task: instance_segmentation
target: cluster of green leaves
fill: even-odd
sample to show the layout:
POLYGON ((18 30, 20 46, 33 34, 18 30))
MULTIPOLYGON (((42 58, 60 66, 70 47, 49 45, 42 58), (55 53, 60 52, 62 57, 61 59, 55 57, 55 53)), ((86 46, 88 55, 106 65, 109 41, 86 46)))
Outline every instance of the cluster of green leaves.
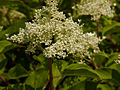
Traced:
MULTIPOLYGON (((4 27, 0 29, 0 90, 49 90, 50 85, 49 76, 48 58, 44 57, 44 56, 39 50, 39 53, 29 55, 25 53, 25 51, 26 47, 22 45, 14 43, 11 42, 6 40, 6 34, 12 35, 17 33, 19 32, 19 28, 24 28, 25 26, 25 22, 27 21, 31 21, 33 18, 35 9, 40 8, 44 5, 45 5, 44 0, 0 0, 0 27, 4 27), (13 17, 10 16, 13 10, 20 15, 24 15, 20 19, 19 16, 13 17)), ((102 16, 100 20, 100 33, 99 33, 101 37, 106 36, 106 39, 99 45, 101 50, 101 52, 95 55, 94 60, 85 60, 85 64, 79 64, 80 58, 75 59, 70 56, 65 59, 58 60, 54 58, 53 59, 52 69, 53 73, 53 84, 55 89, 56 87, 56 90, 119 90, 120 88, 120 64, 117 64, 113 61, 117 59, 120 51, 120 39, 119 41, 120 35, 120 18, 119 20, 120 14, 120 6, 119 4, 120 0, 116 0, 116 2, 117 6, 115 8, 116 12, 115 17, 111 18, 106 17, 102 16)), ((75 18, 76 14, 74 10, 72 10, 72 6, 79 2, 79 0, 58 0, 59 6, 58 6, 61 12, 62 10, 68 17, 70 12, 74 17, 74 20, 81 19, 84 24, 84 32, 92 32, 96 31, 96 24, 95 22, 90 20, 90 16, 84 16, 76 17, 75 18)))

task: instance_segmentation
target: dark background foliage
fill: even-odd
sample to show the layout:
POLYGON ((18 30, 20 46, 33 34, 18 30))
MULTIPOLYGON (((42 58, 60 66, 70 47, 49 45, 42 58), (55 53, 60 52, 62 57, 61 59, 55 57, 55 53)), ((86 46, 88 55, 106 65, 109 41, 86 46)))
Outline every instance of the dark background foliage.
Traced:
MULTIPOLYGON (((35 11, 33 10, 41 8, 45 5, 44 0, 0 0, 0 90, 49 90, 50 85, 48 73, 48 58, 45 58, 43 54, 39 51, 34 54, 30 54, 30 55, 25 53, 26 45, 22 45, 10 42, 12 41, 6 41, 6 34, 7 34, 11 35, 16 34, 19 32, 19 28, 24 28, 25 26, 25 22, 31 22, 34 17, 33 18, 35 11)), ((100 25, 99 36, 103 37, 104 36, 107 38, 101 42, 99 46, 101 50, 101 52, 96 55, 94 60, 93 62, 85 61, 86 64, 80 64, 76 63, 79 62, 80 58, 75 59, 70 56, 65 59, 58 60, 54 58, 52 66, 53 66, 53 75, 54 81, 53 79, 54 88, 57 90, 120 90, 120 64, 117 64, 113 61, 117 59, 120 51, 120 0, 117 0, 113 3, 116 3, 115 10, 115 15, 113 18, 109 18, 105 16, 102 16, 100 20, 100 25)), ((80 2, 78 1, 80 0, 57 0, 59 5, 58 6, 60 11, 63 11, 66 15, 68 18, 70 12, 76 22, 77 20, 78 19, 82 19, 81 24, 84 23, 84 25, 83 29, 85 33, 88 32, 96 32, 97 28, 95 27, 97 26, 95 21, 91 21, 89 16, 77 16, 74 10, 72 10, 72 6, 80 2)))

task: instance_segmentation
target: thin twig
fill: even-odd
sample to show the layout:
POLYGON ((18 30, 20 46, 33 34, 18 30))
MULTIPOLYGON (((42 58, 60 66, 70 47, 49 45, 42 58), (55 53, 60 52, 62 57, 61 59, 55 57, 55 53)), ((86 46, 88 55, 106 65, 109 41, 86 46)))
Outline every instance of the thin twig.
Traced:
POLYGON ((40 0, 38 0, 38 6, 40 6, 40 0))
POLYGON ((98 38, 99 36, 99 20, 100 19, 96 20, 97 27, 97 31, 96 31, 98 38))
POLYGON ((111 42, 119 51, 120 53, 120 49, 115 41, 113 41, 113 39, 109 36, 107 37, 111 42))
POLYGON ((54 90, 53 84, 53 80, 52 67, 52 59, 50 57, 49 62, 49 71, 50 83, 50 90, 54 90))
POLYGON ((47 87, 50 81, 51 80, 48 80, 44 87, 44 89, 47 87))
POLYGON ((8 85, 10 85, 8 81, 2 76, 0 76, 0 79, 5 83, 8 85))
MULTIPOLYGON (((63 75, 59 75, 57 76, 53 76, 53 78, 59 78, 65 76, 63 75)), ((44 89, 47 87, 50 82, 50 80, 48 80, 44 87, 44 89)), ((55 90, 55 88, 53 89, 55 90)))
POLYGON ((54 78, 59 78, 65 76, 63 75, 59 75, 57 76, 52 77, 54 78))
POLYGON ((94 61, 94 59, 91 59, 91 63, 92 63, 95 69, 99 68, 98 67, 94 61))

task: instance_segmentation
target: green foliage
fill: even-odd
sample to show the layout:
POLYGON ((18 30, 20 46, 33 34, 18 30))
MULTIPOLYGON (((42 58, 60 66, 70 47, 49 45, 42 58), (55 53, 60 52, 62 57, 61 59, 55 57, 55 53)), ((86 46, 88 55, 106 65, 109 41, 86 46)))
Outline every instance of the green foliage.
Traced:
MULTIPOLYGON (((49 65, 49 59, 45 57, 42 53, 42 48, 38 48, 38 49, 35 54, 30 54, 30 55, 25 53, 26 45, 22 45, 15 43, 6 40, 7 36, 5 35, 7 34, 10 36, 19 32, 19 28, 25 28, 25 22, 28 21, 32 22, 33 17, 34 13, 34 10, 40 8, 45 5, 44 0, 0 0, 0 27, 4 27, 0 29, 0 90, 50 90, 49 65), (12 10, 16 11, 17 13, 12 15, 16 15, 18 16, 14 17, 10 16, 12 10), (25 17, 20 18, 20 14, 24 16, 25 17)), ((120 65, 115 62, 118 58, 119 53, 120 55, 120 4, 119 6, 120 0, 116 0, 117 7, 116 5, 115 8, 115 17, 111 18, 105 17, 107 16, 102 16, 99 22, 99 35, 101 38, 106 37, 106 39, 102 41, 99 45, 101 52, 92 57, 92 59, 88 59, 88 57, 84 58, 84 63, 80 63, 81 58, 72 57, 72 55, 70 55, 66 58, 65 59, 61 58, 61 59, 52 58, 53 62, 52 63, 53 85, 56 90, 120 90, 120 65)), ((95 21, 90 20, 90 16, 85 15, 81 16, 78 16, 74 10, 72 10, 72 6, 78 3, 79 3, 80 0, 57 0, 59 5, 58 6, 60 11, 63 11, 66 15, 68 18, 70 13, 73 17, 74 21, 81 19, 81 23, 79 24, 84 24, 83 28, 84 32, 84 33, 89 32, 96 32, 97 28, 97 25, 95 21)), ((44 50, 44 45, 45 44, 41 45, 44 50)))
POLYGON ((34 88, 44 88, 45 84, 47 83, 48 77, 48 71, 44 69, 40 68, 42 69, 39 69, 36 71, 31 72, 27 79, 26 78, 25 84, 28 85, 29 85, 34 88))
POLYGON ((0 2, 0 7, 2 7, 2 6, 11 4, 11 1, 9 0, 0 0, 1 4, 0 2))
POLYGON ((5 40, 1 40, 3 41, 0 41, 0 54, 7 46, 11 45, 11 42, 5 40))
POLYGON ((7 63, 7 59, 5 55, 4 54, 0 54, 0 74, 4 72, 5 68, 5 66, 7 63))
MULTIPOLYGON (((56 64, 53 64, 52 67, 53 72, 53 76, 60 76, 61 74, 56 64)), ((61 76, 60 78, 56 78, 53 80, 53 84, 55 88, 58 84, 59 86, 60 79, 61 81, 61 76)))
POLYGON ((1 31, 0 32, 0 39, 6 39, 5 33, 6 34, 10 34, 8 35, 14 34, 19 32, 19 28, 23 28, 25 25, 25 20, 23 19, 24 20, 19 20, 14 23, 9 27, 5 30, 1 31))
POLYGON ((26 71, 24 67, 23 67, 19 64, 15 66, 8 71, 8 75, 9 79, 18 79, 19 78, 28 76, 28 74, 27 69, 26 71))
POLYGON ((101 90, 115 90, 115 88, 108 84, 100 84, 96 87, 99 88, 101 90))
POLYGON ((104 35, 108 32, 113 31, 114 28, 118 26, 120 26, 120 23, 116 22, 114 23, 111 24, 113 25, 109 25, 103 28, 102 31, 102 35, 104 35))
POLYGON ((66 68, 63 73, 64 75, 69 76, 80 76, 87 77, 98 78, 98 74, 97 76, 96 72, 86 65, 82 64, 72 64, 66 68))
POLYGON ((85 82, 80 82, 74 85, 67 89, 70 90, 96 90, 97 88, 97 83, 93 82, 87 82, 83 81, 85 82))

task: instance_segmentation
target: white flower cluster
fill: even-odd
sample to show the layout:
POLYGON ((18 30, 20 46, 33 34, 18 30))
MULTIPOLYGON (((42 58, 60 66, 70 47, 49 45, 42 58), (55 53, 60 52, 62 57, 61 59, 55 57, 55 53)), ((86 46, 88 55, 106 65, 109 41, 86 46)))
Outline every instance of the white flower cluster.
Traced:
POLYGON ((24 18, 25 18, 25 15, 24 14, 19 12, 15 10, 10 10, 8 14, 8 15, 10 18, 10 22, 13 23, 14 23, 14 21, 24 18))
POLYGON ((99 48, 98 45, 101 40, 102 39, 97 38, 96 34, 94 33, 88 33, 84 34, 81 26, 72 20, 72 18, 67 18, 63 13, 58 11, 57 4, 56 0, 46 0, 47 6, 45 6, 41 9, 36 10, 36 13, 35 18, 31 24, 31 22, 27 22, 26 24, 26 28, 24 29, 20 29, 20 31, 18 35, 14 35, 7 39, 9 40, 13 40, 13 42, 15 42, 25 44, 29 44, 27 50, 28 51, 35 53, 36 48, 40 48, 40 47, 43 42, 46 46, 43 52, 45 56, 49 58, 51 57, 64 58, 70 54, 71 54, 77 57, 81 57, 87 56, 89 57, 95 53, 99 52, 99 48), (92 51, 88 50, 91 49, 92 49, 92 51))
POLYGON ((120 55, 119 53, 118 58, 117 60, 113 60, 117 63, 115 64, 120 64, 120 55))
POLYGON ((73 7, 74 10, 76 10, 78 15, 89 15, 93 16, 92 19, 93 20, 98 20, 101 16, 102 15, 103 15, 111 17, 113 16, 114 10, 112 10, 110 0, 81 0, 81 3, 76 5, 76 6, 73 7))
POLYGON ((77 63, 80 64, 86 64, 85 61, 81 60, 77 63))

